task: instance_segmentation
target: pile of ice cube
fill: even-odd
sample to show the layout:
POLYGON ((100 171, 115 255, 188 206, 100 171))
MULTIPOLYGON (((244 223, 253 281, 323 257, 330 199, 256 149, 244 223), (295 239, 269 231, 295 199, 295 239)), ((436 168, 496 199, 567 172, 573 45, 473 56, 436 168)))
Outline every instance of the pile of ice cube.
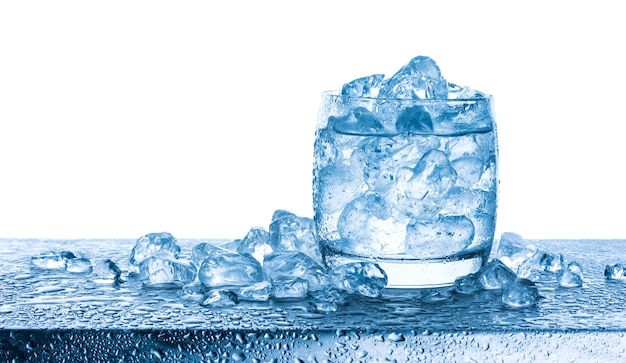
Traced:
POLYGON ((534 305, 538 302, 540 297, 535 282, 544 281, 546 276, 554 275, 560 287, 581 287, 583 283, 583 271, 579 263, 573 261, 566 265, 562 254, 555 254, 541 250, 526 241, 518 234, 507 232, 502 234, 497 248, 496 257, 490 261, 477 272, 458 278, 455 282, 455 290, 462 294, 472 294, 484 290, 502 290, 502 303, 512 307, 525 307, 534 305))

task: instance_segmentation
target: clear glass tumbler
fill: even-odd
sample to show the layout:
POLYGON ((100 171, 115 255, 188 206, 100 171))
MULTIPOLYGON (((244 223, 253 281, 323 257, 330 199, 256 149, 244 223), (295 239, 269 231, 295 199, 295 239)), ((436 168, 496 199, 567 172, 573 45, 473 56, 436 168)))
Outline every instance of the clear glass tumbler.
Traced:
POLYGON ((342 96, 340 92, 331 91, 323 94, 316 132, 313 180, 314 217, 325 263, 331 267, 349 262, 366 261, 378 263, 388 274, 388 288, 420 288, 452 285, 457 277, 477 271, 486 261, 490 252, 495 231, 498 179, 498 155, 496 128, 491 97, 479 94, 467 99, 439 99, 417 100, 367 98, 342 96))

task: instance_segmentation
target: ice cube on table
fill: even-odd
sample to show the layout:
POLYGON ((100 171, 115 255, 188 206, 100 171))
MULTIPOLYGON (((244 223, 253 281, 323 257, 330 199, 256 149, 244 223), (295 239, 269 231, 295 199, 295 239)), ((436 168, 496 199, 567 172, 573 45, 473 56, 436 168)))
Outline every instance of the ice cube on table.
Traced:
POLYGON ((450 256, 462 251, 472 242, 474 235, 474 226, 470 219, 464 216, 446 216, 442 215, 434 220, 418 220, 408 225, 406 230, 405 251, 408 254, 425 258, 432 258, 444 256, 450 256))
POLYGON ((470 274, 463 276, 457 278, 454 283, 455 291, 462 294, 469 295, 473 294, 479 291, 483 290, 483 286, 476 273, 470 273, 470 274))
POLYGON ((573 261, 568 264, 567 267, 557 272, 557 279, 561 287, 581 287, 583 284, 583 272, 582 267, 578 263, 573 261))
POLYGON ((174 258, 178 257, 180 250, 177 239, 169 233, 165 232, 160 233, 150 233, 143 236, 137 240, 131 252, 129 260, 129 272, 135 273, 139 273, 139 266, 142 261, 154 255, 164 251, 172 254, 174 258))
POLYGON ((506 232, 501 235, 498 245, 496 256, 504 264, 514 271, 516 271, 519 265, 536 253, 537 249, 536 247, 528 243, 518 234, 506 232))
POLYGON ((309 284, 307 280, 295 277, 278 277, 272 279, 272 298, 280 300, 299 300, 307 297, 309 289, 309 284))
POLYGON ((345 84, 344 85, 341 92, 342 96, 353 97, 377 98, 381 86, 384 79, 384 74, 374 74, 374 75, 362 77, 345 84))
POLYGON ((604 272, 605 277, 610 280, 622 280, 626 279, 626 277, 624 274, 624 266, 621 264, 615 264, 613 265, 607 265, 604 272))
POLYGON ((263 281, 263 270, 259 262, 250 255, 224 251, 216 251, 205 258, 198 271, 198 278, 206 287, 215 288, 237 286, 246 286, 263 281))
POLYGON ((298 216, 288 211, 282 210, 278 210, 274 212, 269 228, 270 241, 272 250, 277 252, 286 251, 298 251, 308 256, 318 263, 323 264, 322 257, 316 235, 315 222, 310 218, 298 216))
POLYGON ((333 267, 330 272, 330 277, 333 284, 336 288, 351 294, 358 294, 369 297, 376 297, 380 296, 387 283, 387 274, 382 270, 378 264, 369 262, 356 262, 333 267))
POLYGON ((239 301, 246 301, 261 302, 266 301, 270 298, 272 291, 272 284, 268 281, 262 281, 246 286, 239 287, 233 290, 237 294, 239 301))
POLYGON ((339 305, 345 305, 347 300, 348 296, 345 292, 335 289, 331 289, 321 290, 316 292, 312 292, 310 297, 309 302, 317 312, 332 312, 336 311, 339 305))
POLYGON ((448 97, 448 89, 447 82, 443 77, 439 68, 435 62, 431 58, 424 56, 417 56, 412 59, 395 74, 390 78, 384 81, 379 94, 379 98, 418 99, 444 99, 448 97))
POLYGON ((216 308, 221 308, 230 307, 235 305, 239 303, 237 295, 233 292, 229 290, 213 289, 208 292, 205 297, 201 305, 216 308))
POLYGON ((143 260, 139 266, 140 270, 139 277, 145 286, 152 287, 181 287, 190 283, 195 279, 197 270, 195 266, 190 261, 175 259, 171 255, 163 253, 163 254, 152 256, 143 260))
POLYGON ((253 227, 241 241, 236 251, 242 254, 248 254, 255 258, 262 265, 264 260, 264 256, 272 252, 273 251, 269 232, 261 227, 253 227))
POLYGON ((31 257, 30 265, 31 269, 38 270, 62 270, 66 269, 66 264, 68 260, 76 258, 76 257, 72 252, 68 251, 49 251, 51 252, 44 253, 38 256, 31 257))
POLYGON ((489 290, 500 289, 507 283, 514 281, 517 277, 515 273, 501 261, 497 259, 492 259, 476 273, 477 277, 484 289, 489 290))
POLYGON ((199 269, 203 261, 209 256, 215 253, 233 252, 234 251, 229 251, 223 248, 210 243, 202 242, 204 243, 199 243, 194 246, 192 250, 191 262, 199 269))
POLYGON ((300 252, 290 251, 284 252, 275 252, 266 256, 263 268, 266 276, 272 281, 284 278, 300 278, 308 281, 308 287, 310 291, 317 291, 326 288, 329 283, 326 269, 317 263, 308 256, 300 252))
POLYGON ((502 289, 502 302, 508 306, 517 308, 520 307, 526 307, 534 305, 539 301, 539 296, 538 289, 532 281, 522 278, 518 278, 505 284, 502 289))
POLYGON ((100 260, 94 264, 92 271, 92 278, 94 282, 101 283, 117 283, 121 282, 121 275, 122 271, 114 262, 109 259, 100 260))
POLYGON ((88 273, 92 272, 92 268, 91 261, 87 258, 74 258, 66 260, 66 270, 71 273, 78 273, 76 274, 84 273, 88 273))

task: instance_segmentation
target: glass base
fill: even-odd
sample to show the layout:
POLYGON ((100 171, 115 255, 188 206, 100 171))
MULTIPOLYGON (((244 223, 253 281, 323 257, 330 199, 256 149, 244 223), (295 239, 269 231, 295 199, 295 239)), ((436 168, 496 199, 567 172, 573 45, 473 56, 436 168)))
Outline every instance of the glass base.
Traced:
POLYGON ((324 258, 326 263, 329 267, 356 262, 375 262, 386 272, 388 279, 386 288, 397 289, 409 289, 442 287, 454 285, 456 278, 477 272, 486 262, 488 251, 477 251, 464 255, 439 259, 420 259, 406 258, 406 255, 388 256, 376 258, 335 253, 327 250, 324 258))

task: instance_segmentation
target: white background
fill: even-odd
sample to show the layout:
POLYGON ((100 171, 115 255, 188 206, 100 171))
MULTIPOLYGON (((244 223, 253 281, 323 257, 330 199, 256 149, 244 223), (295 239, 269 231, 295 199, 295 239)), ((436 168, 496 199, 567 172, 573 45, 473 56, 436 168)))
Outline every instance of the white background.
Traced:
POLYGON ((626 24, 618 1, 569 2, 545 1, 504 2, 492 1, 349 1, 281 2, 264 0, 231 2, 155 1, 1 2, 0 7, 0 238, 135 238, 150 232, 169 231, 179 238, 240 238, 253 226, 267 226, 275 209, 287 209, 304 216, 312 216, 311 177, 314 130, 321 91, 339 88, 345 81, 375 73, 391 75, 416 54, 435 58, 447 80, 494 95, 499 126, 501 187, 497 234, 510 230, 528 238, 626 238, 624 173, 626 60, 623 49, 626 24))

